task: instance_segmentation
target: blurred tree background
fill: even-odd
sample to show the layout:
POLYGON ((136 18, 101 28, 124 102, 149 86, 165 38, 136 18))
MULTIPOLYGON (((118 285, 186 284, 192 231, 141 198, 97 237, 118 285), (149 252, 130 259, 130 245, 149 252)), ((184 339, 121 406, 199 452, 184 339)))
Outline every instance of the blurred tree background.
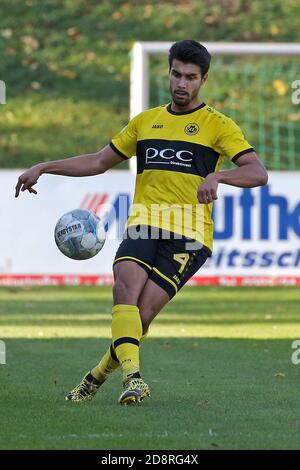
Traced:
MULTIPOLYGON (((25 168, 38 161, 66 157, 95 151, 109 142, 113 134, 117 132, 127 123, 129 114, 129 53, 134 41, 173 41, 189 38, 205 41, 277 41, 300 42, 299 33, 300 0, 275 0, 268 2, 261 0, 202 0, 153 1, 113 0, 0 0, 0 79, 6 83, 6 105, 0 105, 0 168, 25 168)), ((219 85, 224 89, 224 82, 219 85)))

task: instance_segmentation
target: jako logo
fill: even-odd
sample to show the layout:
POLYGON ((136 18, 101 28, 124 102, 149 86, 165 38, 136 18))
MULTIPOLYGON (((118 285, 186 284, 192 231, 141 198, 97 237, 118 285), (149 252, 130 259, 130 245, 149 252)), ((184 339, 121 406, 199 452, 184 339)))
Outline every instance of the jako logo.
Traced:
POLYGON ((191 162, 193 159, 193 153, 187 150, 177 150, 169 148, 164 148, 166 149, 159 150, 155 148, 146 148, 146 164, 156 163, 165 164, 170 164, 172 160, 179 160, 185 163, 191 162))
POLYGON ((259 187, 259 198, 254 197, 251 189, 243 189, 239 197, 225 195, 222 199, 223 206, 222 210, 218 205, 214 207, 213 216, 216 222, 218 229, 215 227, 214 236, 215 240, 221 240, 230 239, 238 229, 234 224, 235 219, 234 215, 239 207, 235 206, 240 206, 239 210, 241 214, 241 227, 239 227, 240 235, 242 240, 250 240, 254 238, 254 218, 258 219, 258 239, 263 240, 268 240, 273 237, 279 240, 288 240, 290 231, 294 232, 296 236, 300 237, 300 201, 293 208, 289 208, 289 201, 284 195, 272 195, 270 192, 270 185, 259 187), (273 216, 271 224, 271 212, 275 208, 277 212, 276 223, 273 216), (252 212, 255 208, 255 214, 252 212), (223 225, 222 230, 219 229, 223 225))

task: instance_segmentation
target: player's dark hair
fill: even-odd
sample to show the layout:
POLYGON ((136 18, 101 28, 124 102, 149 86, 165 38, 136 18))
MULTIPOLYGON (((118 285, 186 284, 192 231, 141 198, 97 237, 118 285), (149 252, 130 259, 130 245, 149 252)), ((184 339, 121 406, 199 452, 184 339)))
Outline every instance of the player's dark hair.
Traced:
POLYGON ((198 65, 200 68, 201 74, 202 76, 208 72, 210 64, 211 59, 211 55, 203 45, 198 42, 194 40, 183 40, 177 42, 172 45, 169 51, 169 69, 171 69, 172 63, 174 59, 176 59, 184 63, 192 63, 198 65))

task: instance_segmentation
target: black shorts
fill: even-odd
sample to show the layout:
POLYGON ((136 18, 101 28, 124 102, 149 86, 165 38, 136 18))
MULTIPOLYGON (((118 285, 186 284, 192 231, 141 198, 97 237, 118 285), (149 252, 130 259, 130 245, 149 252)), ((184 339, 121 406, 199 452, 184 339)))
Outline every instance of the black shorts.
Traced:
POLYGON ((131 260, 136 262, 148 272, 149 278, 167 292, 171 299, 178 291, 199 269, 205 262, 208 256, 212 255, 208 248, 193 240, 185 237, 178 239, 178 235, 151 227, 143 226, 136 226, 134 227, 129 227, 125 233, 122 241, 117 251, 114 262, 115 264, 124 260, 131 260), (144 230, 144 238, 140 237, 136 238, 136 229, 140 227, 144 230), (152 236, 150 239, 150 230, 152 230, 152 236), (133 234, 132 229, 134 229, 134 236, 133 234), (147 238, 145 237, 146 232, 147 238))

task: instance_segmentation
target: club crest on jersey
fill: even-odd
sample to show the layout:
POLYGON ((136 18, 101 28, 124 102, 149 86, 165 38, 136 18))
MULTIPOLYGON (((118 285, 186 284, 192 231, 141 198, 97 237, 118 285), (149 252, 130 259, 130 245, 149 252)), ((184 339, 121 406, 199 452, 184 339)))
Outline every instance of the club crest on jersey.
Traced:
POLYGON ((188 124, 187 124, 184 130, 187 135, 194 135, 198 133, 199 129, 199 127, 197 123, 190 123, 188 124))

